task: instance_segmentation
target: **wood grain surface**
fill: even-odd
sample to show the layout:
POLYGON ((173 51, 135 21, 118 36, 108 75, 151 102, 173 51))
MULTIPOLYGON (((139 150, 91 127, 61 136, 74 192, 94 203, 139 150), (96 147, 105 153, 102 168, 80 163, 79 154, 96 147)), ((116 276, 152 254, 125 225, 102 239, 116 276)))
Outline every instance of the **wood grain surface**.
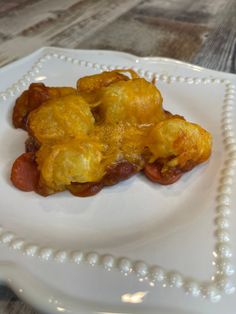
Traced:
POLYGON ((55 46, 73 48, 106 49, 125 51, 142 56, 164 56, 190 62, 210 68, 235 73, 236 19, 236 4, 235 0, 152 0, 141 1, 137 0, 49 0, 18 0, 12 1, 0 0, 0 66, 26 55, 42 46, 55 46))
MULTIPOLYGON (((0 66, 26 55, 43 46, 55 46, 71 48, 105 49, 125 51, 141 56, 160 56, 178 59, 213 69, 235 73, 236 69, 236 0, 148 0, 144 1, 138 0, 24 0, 0 0, 0 66)), ((32 314, 36 312, 17 298, 8 288, 0 287, 0 314, 13 314, 17 313, 32 314)))

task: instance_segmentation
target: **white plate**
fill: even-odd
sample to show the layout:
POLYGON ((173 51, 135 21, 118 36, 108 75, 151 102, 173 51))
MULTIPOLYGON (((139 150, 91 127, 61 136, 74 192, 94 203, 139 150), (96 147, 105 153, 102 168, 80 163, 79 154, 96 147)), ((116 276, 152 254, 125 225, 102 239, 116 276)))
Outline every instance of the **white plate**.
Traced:
POLYGON ((234 313, 236 305, 235 297, 226 295, 234 292, 233 263, 231 247, 236 247, 236 233, 231 224, 235 218, 235 213, 230 214, 230 208, 236 205, 236 188, 233 178, 236 162, 236 148, 234 132, 235 116, 235 87, 236 79, 234 75, 212 71, 173 60, 161 58, 141 58, 123 53, 106 51, 70 50, 57 48, 44 48, 23 59, 0 69, 0 148, 0 189, 1 193, 0 208, 1 223, 0 246, 0 279, 8 284, 22 298, 42 310, 54 313, 183 313, 234 313), (25 132, 14 129, 11 124, 11 111, 17 96, 33 81, 56 86, 74 86, 79 77, 108 69, 121 68, 133 68, 150 81, 155 74, 159 80, 157 84, 163 95, 165 109, 184 115, 187 119, 200 124, 212 133, 214 141, 212 157, 209 162, 194 169, 172 186, 157 186, 138 175, 119 185, 105 189, 96 196, 89 198, 76 198, 65 192, 44 198, 34 193, 24 193, 14 188, 9 181, 9 174, 12 162, 24 150, 25 132))

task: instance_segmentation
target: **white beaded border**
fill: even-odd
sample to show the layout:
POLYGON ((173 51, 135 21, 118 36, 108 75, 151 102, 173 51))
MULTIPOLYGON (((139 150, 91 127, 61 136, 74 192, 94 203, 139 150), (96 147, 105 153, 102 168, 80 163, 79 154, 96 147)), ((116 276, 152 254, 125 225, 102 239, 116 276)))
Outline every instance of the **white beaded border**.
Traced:
MULTIPOLYGON (((223 84, 225 87, 224 104, 222 108, 221 124, 223 140, 227 154, 227 159, 222 170, 216 200, 215 235, 216 240, 214 252, 213 251, 214 259, 215 272, 210 281, 200 282, 192 278, 185 278, 181 273, 174 271, 168 271, 159 266, 150 266, 146 263, 142 261, 132 261, 128 258, 118 258, 108 254, 102 255, 95 252, 90 252, 59 250, 51 248, 43 248, 36 244, 29 243, 24 239, 18 237, 14 233, 7 231, 0 227, 0 243, 4 244, 11 248, 19 251, 28 256, 36 256, 45 261, 54 259, 58 263, 71 262, 79 264, 83 261, 92 266, 99 265, 103 266, 108 272, 115 268, 125 275, 132 273, 136 274, 140 281, 147 280, 152 287, 157 284, 166 287, 170 287, 183 288, 186 293, 194 297, 203 297, 215 302, 219 301, 223 294, 230 294, 234 292, 235 288, 229 277, 234 274, 234 268, 231 262, 232 253, 230 246, 230 235, 228 230, 230 225, 230 207, 233 179, 236 166, 236 143, 232 119, 235 102, 235 95, 236 91, 235 87, 230 80, 218 78, 204 77, 206 78, 176 76, 163 74, 159 74, 134 67, 130 67, 135 71, 149 80, 155 79, 163 82, 170 83, 175 82, 193 84, 207 84, 211 83, 218 84, 223 84)), ((59 53, 52 52, 45 55, 36 61, 29 71, 20 79, 5 91, 0 93, 0 100, 6 100, 17 95, 28 86, 39 73, 45 63, 51 59, 58 59, 62 61, 85 67, 93 68, 100 71, 119 69, 127 69, 129 66, 120 66, 100 64, 78 59, 59 53)))

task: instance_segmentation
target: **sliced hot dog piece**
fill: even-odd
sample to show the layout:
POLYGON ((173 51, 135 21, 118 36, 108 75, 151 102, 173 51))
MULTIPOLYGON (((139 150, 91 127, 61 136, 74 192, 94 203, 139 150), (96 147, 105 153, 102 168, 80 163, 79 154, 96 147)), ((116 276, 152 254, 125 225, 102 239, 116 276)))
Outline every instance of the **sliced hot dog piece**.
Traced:
POLYGON ((93 183, 87 182, 89 183, 72 183, 68 188, 68 189, 73 195, 83 197, 91 196, 96 194, 99 192, 100 192, 103 187, 103 183, 101 182, 93 183))
POLYGON ((35 154, 31 152, 28 152, 23 154, 17 158, 13 164, 11 174, 11 180, 14 185, 14 186, 23 191, 32 191, 36 189, 39 179, 39 173, 35 159, 35 154))
POLYGON ((102 180, 103 184, 106 186, 114 185, 121 181, 126 180, 137 172, 137 170, 135 166, 127 161, 122 161, 124 162, 120 162, 115 165, 108 168, 106 173, 102 180))
POLYGON ((100 182, 89 183, 72 183, 69 187, 68 185, 68 190, 74 195, 84 197, 91 196, 96 194, 101 191, 101 190, 104 186, 108 186, 116 184, 121 181, 129 178, 129 177, 137 172, 135 166, 130 163, 126 161, 117 164, 107 169, 107 173, 106 174, 100 182))
POLYGON ((161 173, 161 167, 158 163, 155 163, 151 164, 146 164, 144 168, 144 172, 147 178, 149 178, 151 181, 159 183, 163 185, 169 185, 174 183, 179 180, 182 175, 182 173, 180 170, 176 169, 169 170, 169 171, 164 174, 161 173))

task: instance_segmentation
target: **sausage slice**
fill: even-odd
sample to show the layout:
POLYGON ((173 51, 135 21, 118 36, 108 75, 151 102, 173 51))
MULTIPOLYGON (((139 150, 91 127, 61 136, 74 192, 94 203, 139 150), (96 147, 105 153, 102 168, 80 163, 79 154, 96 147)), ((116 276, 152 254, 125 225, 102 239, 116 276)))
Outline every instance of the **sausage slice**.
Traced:
POLYGON ((27 152, 18 157, 13 164, 11 174, 11 180, 14 185, 14 186, 23 191, 33 191, 36 189, 39 179, 39 171, 37 167, 37 164, 35 160, 35 154, 31 152, 27 152))

